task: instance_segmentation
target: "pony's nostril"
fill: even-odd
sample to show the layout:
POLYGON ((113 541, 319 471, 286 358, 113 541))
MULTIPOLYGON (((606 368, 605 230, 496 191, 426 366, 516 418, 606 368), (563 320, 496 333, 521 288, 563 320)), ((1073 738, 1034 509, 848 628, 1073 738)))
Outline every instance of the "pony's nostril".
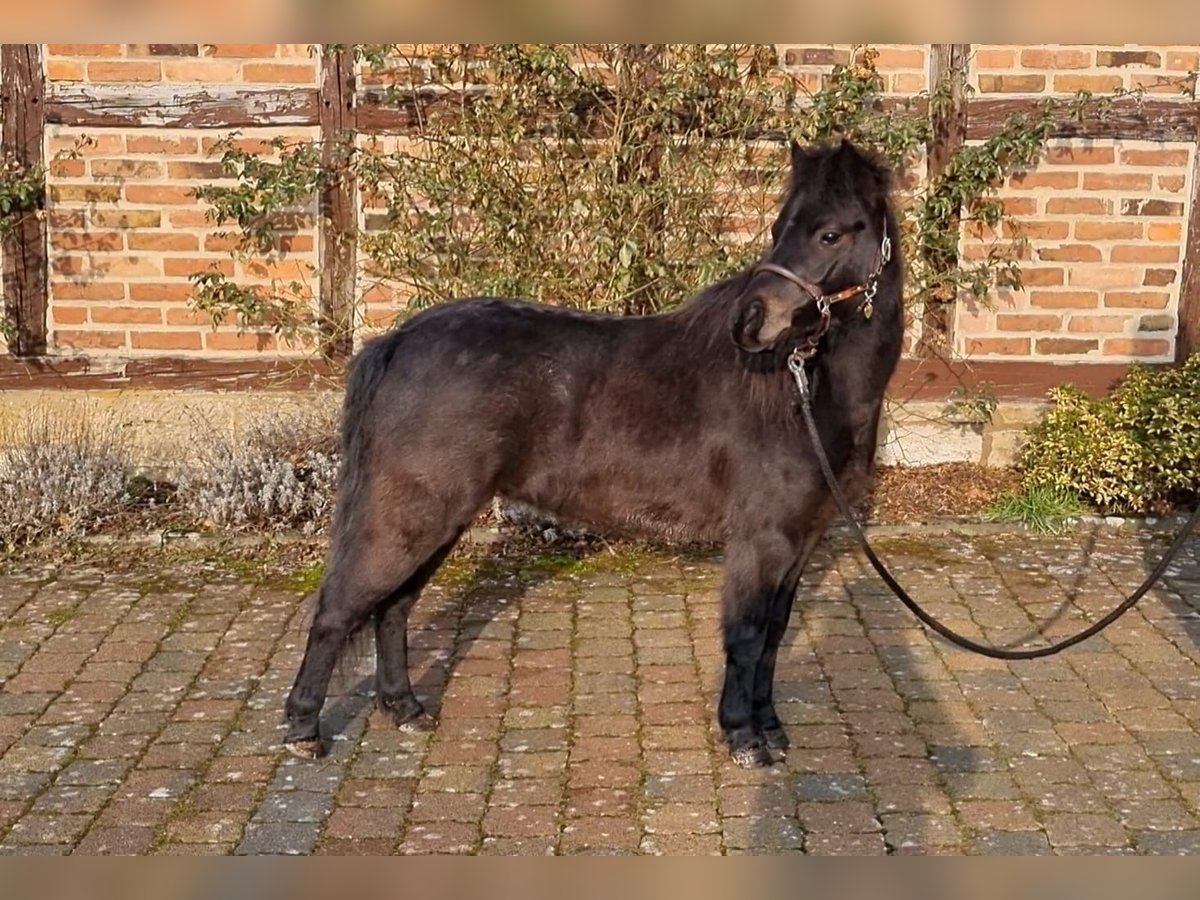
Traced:
POLYGON ((755 334, 762 325, 765 318, 766 308, 764 301, 760 297, 756 297, 751 300, 746 309, 743 319, 743 331, 755 334))

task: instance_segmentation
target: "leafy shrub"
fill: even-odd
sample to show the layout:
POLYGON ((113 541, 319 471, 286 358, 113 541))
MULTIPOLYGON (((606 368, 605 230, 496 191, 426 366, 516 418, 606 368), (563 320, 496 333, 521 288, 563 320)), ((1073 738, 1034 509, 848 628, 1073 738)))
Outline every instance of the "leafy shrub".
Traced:
POLYGON ((331 401, 307 409, 278 412, 252 425, 242 440, 232 438, 215 443, 180 481, 176 498, 193 517, 207 525, 225 528, 296 528, 309 535, 324 531, 335 498, 339 460, 337 448, 338 409, 331 401))
MULTIPOLYGON (((771 45, 502 44, 498 45, 424 45, 416 59, 401 45, 326 46, 325 51, 353 53, 384 86, 370 101, 409 110, 413 122, 403 135, 375 135, 326 161, 312 144, 277 142, 273 159, 261 159, 232 141, 221 145, 223 173, 231 183, 197 188, 216 223, 238 225, 243 252, 263 253, 277 236, 278 223, 321 187, 353 173, 367 213, 356 243, 366 261, 360 290, 396 292, 409 310, 478 293, 525 297, 576 308, 641 314, 671 308, 699 285, 727 276, 761 251, 786 174, 786 139, 810 142, 845 136, 880 151, 897 169, 910 308, 920 317, 923 305, 941 311, 964 292, 982 298, 995 283, 1020 286, 1020 239, 1002 238, 1014 229, 996 190, 1008 174, 1036 163, 1060 116, 1081 111, 1088 100, 1048 101, 1034 114, 1014 114, 986 141, 959 146, 935 178, 913 180, 933 131, 929 112, 943 110, 955 91, 971 92, 961 66, 928 91, 903 100, 886 96, 872 48, 857 48, 814 87, 782 68, 771 45), (960 224, 996 234, 984 259, 959 259, 960 224)), ((219 323, 225 317, 295 335, 320 324, 305 312, 303 292, 240 286, 218 272, 197 273, 195 305, 219 323)))
POLYGON ((85 410, 65 412, 40 408, 27 415, 2 438, 0 450, 0 542, 8 551, 50 537, 77 536, 92 530, 124 508, 129 501, 126 479, 129 463, 128 453, 112 420, 96 416, 85 410))
POLYGON ((1020 460, 1026 486, 1041 485, 1068 490, 1104 511, 1142 513, 1163 510, 1182 494, 1194 494, 1200 486, 1200 353, 1178 368, 1157 369, 1135 366, 1111 396, 1094 401, 1073 387, 1061 387, 1052 392, 1054 407, 1034 430, 1020 460))

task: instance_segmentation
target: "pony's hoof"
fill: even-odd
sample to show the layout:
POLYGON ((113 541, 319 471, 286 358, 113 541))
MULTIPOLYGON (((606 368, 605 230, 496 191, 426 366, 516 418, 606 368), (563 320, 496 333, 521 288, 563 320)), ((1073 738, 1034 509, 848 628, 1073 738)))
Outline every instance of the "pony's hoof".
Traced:
POLYGON ((319 738, 290 741, 285 741, 283 746, 291 755, 297 758, 309 760, 319 759, 325 755, 326 750, 322 742, 319 738))
POLYGON ((429 714, 415 697, 408 696, 396 699, 381 698, 378 703, 379 709, 387 716, 398 729, 407 732, 425 732, 435 730, 438 720, 429 714))
POLYGON ((773 751, 786 752, 790 746, 790 740, 786 732, 782 726, 776 726, 764 729, 763 735, 767 748, 773 751))
POLYGON ((774 759, 765 745, 761 744, 755 744, 730 750, 733 761, 740 767, 746 769, 764 768, 773 765, 774 759))
POLYGON ((397 723, 397 728, 402 731, 407 732, 431 732, 436 729, 438 722, 436 718, 422 710, 421 712, 403 721, 397 723))

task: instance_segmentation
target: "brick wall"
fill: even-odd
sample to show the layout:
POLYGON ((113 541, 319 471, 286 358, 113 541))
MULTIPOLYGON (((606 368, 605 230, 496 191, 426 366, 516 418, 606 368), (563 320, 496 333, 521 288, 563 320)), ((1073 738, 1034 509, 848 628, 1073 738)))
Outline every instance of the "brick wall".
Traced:
MULTIPOLYGON (((213 226, 190 189, 220 175, 207 151, 232 129, 179 111, 180 97, 226 98, 246 115, 270 110, 277 127, 241 123, 242 139, 254 147, 273 136, 314 140, 321 134, 322 59, 313 47, 301 44, 44 45, 43 49, 48 113, 43 150, 49 166, 47 212, 48 280, 47 343, 51 355, 106 357, 267 357, 305 355, 313 348, 282 343, 271 333, 239 334, 233 321, 213 330, 207 317, 190 310, 191 274, 216 267, 245 284, 292 288, 315 308, 322 276, 320 223, 316 204, 295 212, 294 229, 267 258, 233 260, 230 239, 213 226), (55 97, 87 110, 68 123, 54 124, 55 97), (78 145, 78 158, 56 159, 54 155, 78 145), (112 110, 131 111, 125 123, 112 110)), ((950 348, 969 359, 1095 362, 1161 361, 1173 359, 1183 305, 1200 301, 1184 295, 1185 260, 1195 187, 1196 135, 1187 134, 1056 139, 1036 168, 1004 185, 1002 194, 1028 240, 1024 290, 997 290, 984 303, 963 299, 951 316, 950 348)), ((1144 89, 1150 98, 1193 110, 1196 102, 1180 93, 1200 64, 1197 46, 1036 46, 974 45, 968 74, 976 103, 1019 103, 1047 95, 1144 89)), ((877 65, 890 95, 907 96, 930 89, 934 45, 878 45, 877 65)), ((834 63, 849 59, 849 45, 779 45, 781 64, 814 90, 834 63)), ((367 274, 358 281, 368 327, 381 327, 403 309, 403 298, 367 274)), ((969 224, 963 230, 959 253, 973 259, 1012 235, 980 232, 969 224)), ((360 225, 370 214, 356 197, 360 225)), ((359 89, 370 88, 372 79, 359 77, 359 89)))
MULTIPOLYGON (((1023 290, 995 290, 984 303, 968 298, 958 302, 954 333, 956 353, 973 358, 1017 358, 1168 361, 1174 357, 1187 220, 1195 146, 1181 143, 1053 141, 1041 164, 1031 172, 1010 179, 1001 192, 1028 243, 1022 263, 1023 290)), ((1013 235, 966 228, 959 252, 967 259, 980 258, 1013 235)))
MULTIPOLYGON (((281 294, 293 294, 293 282, 311 302, 318 268, 314 209, 302 210, 271 256, 234 257, 235 236, 216 226, 205 216, 207 207, 191 194, 197 184, 222 184, 220 165, 209 155, 217 137, 212 131, 193 129, 94 130, 50 127, 46 145, 51 157, 60 150, 78 148, 79 157, 50 162, 48 236, 50 251, 49 336, 57 352, 126 355, 264 353, 292 355, 308 352, 304 346, 284 345, 269 331, 239 333, 236 320, 213 329, 209 316, 190 307, 193 273, 216 270, 246 286, 260 285, 281 294)), ((248 129, 239 142, 244 148, 271 155, 270 139, 315 140, 315 129, 248 129)))

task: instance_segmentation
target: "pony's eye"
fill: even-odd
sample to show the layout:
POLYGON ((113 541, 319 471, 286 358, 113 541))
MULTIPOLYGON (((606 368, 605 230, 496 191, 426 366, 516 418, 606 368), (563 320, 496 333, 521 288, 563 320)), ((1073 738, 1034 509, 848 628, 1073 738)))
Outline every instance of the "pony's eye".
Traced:
POLYGON ((820 242, 824 245, 831 246, 837 243, 843 235, 839 232, 831 230, 827 230, 820 234, 820 242))

